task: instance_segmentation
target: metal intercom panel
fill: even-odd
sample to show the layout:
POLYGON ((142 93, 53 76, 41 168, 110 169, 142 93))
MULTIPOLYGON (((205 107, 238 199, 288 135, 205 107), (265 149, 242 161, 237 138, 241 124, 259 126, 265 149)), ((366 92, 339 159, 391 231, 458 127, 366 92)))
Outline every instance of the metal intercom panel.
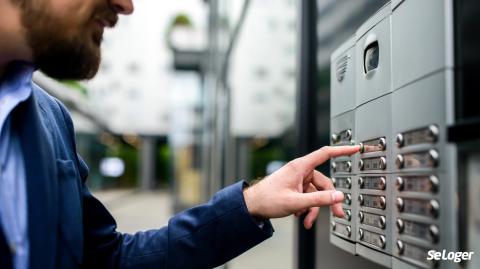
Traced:
POLYGON ((466 264, 429 259, 429 251, 458 251, 457 153, 455 145, 447 143, 447 126, 453 123, 454 115, 453 5, 451 0, 391 1, 384 6, 362 25, 358 29, 355 34, 336 50, 331 57, 331 145, 361 144, 361 152, 353 156, 337 158, 331 161, 332 180, 337 189, 345 193, 344 209, 346 217, 341 219, 331 216, 330 239, 331 243, 351 253, 373 261, 390 268, 459 268, 466 264))

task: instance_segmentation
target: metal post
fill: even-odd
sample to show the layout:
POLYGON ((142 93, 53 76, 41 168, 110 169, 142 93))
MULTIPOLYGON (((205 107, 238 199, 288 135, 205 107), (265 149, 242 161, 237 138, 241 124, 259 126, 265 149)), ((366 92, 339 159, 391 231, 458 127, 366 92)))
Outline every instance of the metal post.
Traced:
POLYGON ((250 139, 248 138, 237 138, 236 146, 237 150, 236 154, 237 158, 236 163, 236 180, 247 180, 252 179, 250 173, 250 160, 251 156, 250 143, 250 139))
MULTIPOLYGON (((316 112, 316 97, 317 84, 316 80, 317 66, 316 58, 317 44, 317 35, 316 31, 317 17, 317 13, 316 0, 305 0, 300 2, 300 34, 299 38, 300 42, 299 46, 300 50, 298 86, 296 122, 296 140, 296 155, 301 156, 310 152, 317 147, 316 112)), ((297 253, 297 268, 302 269, 315 269, 315 225, 308 231, 303 226, 303 217, 298 220, 298 235, 297 242, 298 246, 297 253)))
POLYGON ((155 147, 156 141, 154 137, 142 137, 142 143, 140 161, 140 177, 141 181, 140 185, 142 190, 148 190, 152 189, 154 185, 155 173, 155 147))

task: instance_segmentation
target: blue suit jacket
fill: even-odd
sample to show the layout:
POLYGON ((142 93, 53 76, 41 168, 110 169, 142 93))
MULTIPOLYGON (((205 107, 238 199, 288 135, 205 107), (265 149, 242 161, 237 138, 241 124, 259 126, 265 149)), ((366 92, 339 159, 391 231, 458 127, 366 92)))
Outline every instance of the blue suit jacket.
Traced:
MULTIPOLYGON (((30 248, 30 267, 39 269, 60 268, 211 268, 222 264, 261 242, 272 235, 273 229, 268 221, 261 229, 247 211, 242 192, 242 182, 238 183, 219 192, 208 203, 186 211, 173 217, 167 227, 134 234, 124 234, 117 232, 115 221, 105 208, 89 191, 85 184, 88 173, 88 168, 76 152, 73 125, 66 108, 58 101, 34 85, 33 95, 18 107, 12 114, 14 126, 21 134, 21 143, 25 161, 27 177, 28 219, 30 248)), ((7 246, 3 232, 0 231, 0 268, 12 268, 11 250, 7 246)))

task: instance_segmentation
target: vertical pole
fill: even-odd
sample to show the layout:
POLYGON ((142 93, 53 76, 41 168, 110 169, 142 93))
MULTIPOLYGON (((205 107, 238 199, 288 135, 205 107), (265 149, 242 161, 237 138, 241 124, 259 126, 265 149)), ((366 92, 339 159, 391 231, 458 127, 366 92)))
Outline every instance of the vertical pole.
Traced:
POLYGON ((237 138, 237 168, 236 179, 248 180, 252 179, 250 173, 250 160, 251 156, 250 147, 249 142, 250 144, 250 139, 248 138, 237 138))
MULTIPOLYGON (((300 42, 299 65, 300 70, 298 78, 297 106, 296 119, 296 155, 301 156, 310 152, 317 147, 316 110, 317 95, 316 97, 317 85, 316 79, 317 73, 317 64, 316 60, 317 50, 317 35, 316 31, 317 17, 317 13, 316 0, 304 0, 299 1, 300 7, 300 34, 299 38, 300 42)), ((315 225, 308 231, 303 226, 303 217, 298 220, 297 257, 297 269, 315 269, 315 225)))
POLYGON ((141 153, 140 162, 141 160, 140 168, 141 190, 148 190, 152 189, 154 185, 155 171, 155 137, 148 137, 144 136, 146 137, 142 137, 142 142, 141 153))

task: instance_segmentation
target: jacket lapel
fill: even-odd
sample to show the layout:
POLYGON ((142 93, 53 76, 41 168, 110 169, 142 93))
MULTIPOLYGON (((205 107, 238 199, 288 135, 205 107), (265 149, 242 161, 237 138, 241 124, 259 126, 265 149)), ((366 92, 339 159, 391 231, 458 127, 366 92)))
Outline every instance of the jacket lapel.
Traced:
POLYGON ((57 245, 57 195, 56 166, 52 143, 44 123, 40 108, 35 97, 35 91, 31 96, 19 106, 15 115, 16 130, 19 130, 20 135, 25 166, 27 186, 29 243, 30 247, 30 268, 54 268, 55 264, 55 256, 57 245))

